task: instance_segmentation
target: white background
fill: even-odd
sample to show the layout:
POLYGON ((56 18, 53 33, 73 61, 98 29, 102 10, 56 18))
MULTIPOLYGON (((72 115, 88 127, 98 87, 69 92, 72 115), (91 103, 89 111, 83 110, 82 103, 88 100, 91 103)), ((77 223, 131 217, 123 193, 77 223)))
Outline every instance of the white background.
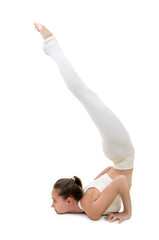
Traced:
POLYGON ((60 239, 125 239, 150 238, 157 239, 158 231, 158 209, 159 199, 158 195, 159 129, 158 85, 159 73, 159 10, 158 1, 124 0, 117 1, 91 0, 44 0, 30 0, 26 1, 18 0, 6 1, 0 3, 0 31, 1 35, 0 54, 1 67, 0 76, 0 213, 1 239, 60 239), (51 192, 54 181, 62 177, 79 176, 83 181, 84 186, 95 177, 98 173, 111 164, 102 151, 100 135, 94 124, 83 107, 67 88, 54 62, 50 57, 45 55, 42 49, 42 38, 33 25, 34 21, 40 22, 53 32, 65 54, 80 77, 122 121, 129 133, 136 151, 133 184, 131 192, 133 211, 132 218, 122 224, 105 222, 103 217, 98 221, 91 221, 87 216, 75 214, 63 215, 57 215, 51 208, 51 192))

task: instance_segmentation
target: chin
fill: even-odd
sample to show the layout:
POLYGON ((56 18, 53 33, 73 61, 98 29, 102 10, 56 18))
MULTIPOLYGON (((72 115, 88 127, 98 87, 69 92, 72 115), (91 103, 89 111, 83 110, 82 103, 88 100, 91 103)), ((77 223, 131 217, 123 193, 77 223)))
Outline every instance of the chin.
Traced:
POLYGON ((58 214, 64 214, 66 212, 59 212, 56 210, 54 211, 58 214))

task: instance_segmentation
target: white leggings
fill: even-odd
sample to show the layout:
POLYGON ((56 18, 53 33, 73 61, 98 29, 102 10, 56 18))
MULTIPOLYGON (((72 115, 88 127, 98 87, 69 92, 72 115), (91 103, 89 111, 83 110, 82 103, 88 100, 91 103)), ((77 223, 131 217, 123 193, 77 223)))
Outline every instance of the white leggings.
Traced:
POLYGON ((93 91, 89 89, 76 73, 67 59, 64 55, 55 37, 51 36, 44 40, 43 45, 43 49, 46 54, 50 56, 54 59, 65 82, 67 86, 70 90, 79 100, 83 105, 87 111, 97 127, 100 133, 102 140, 102 144, 104 153, 109 159, 113 161, 114 168, 122 170, 129 169, 133 168, 134 156, 134 149, 132 144, 128 133, 118 118, 114 114, 111 110, 109 110, 93 91))

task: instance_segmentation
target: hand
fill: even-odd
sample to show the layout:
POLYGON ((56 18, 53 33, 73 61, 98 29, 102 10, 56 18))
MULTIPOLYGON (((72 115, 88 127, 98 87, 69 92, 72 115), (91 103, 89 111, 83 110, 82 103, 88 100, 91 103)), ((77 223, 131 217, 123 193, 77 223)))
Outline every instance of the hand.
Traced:
POLYGON ((115 213, 109 213, 108 216, 105 217, 105 220, 110 222, 114 222, 115 220, 119 220, 118 224, 119 222, 119 224, 123 221, 130 218, 131 216, 131 214, 124 212, 117 213, 119 212, 115 213))

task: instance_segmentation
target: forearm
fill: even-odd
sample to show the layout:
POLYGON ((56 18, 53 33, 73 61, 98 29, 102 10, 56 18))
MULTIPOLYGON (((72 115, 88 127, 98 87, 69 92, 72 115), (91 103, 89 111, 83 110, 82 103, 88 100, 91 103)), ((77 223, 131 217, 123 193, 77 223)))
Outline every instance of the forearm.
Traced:
POLYGON ((122 177, 119 182, 118 189, 118 190, 123 202, 124 212, 125 212, 131 215, 132 209, 131 203, 131 199, 129 191, 129 188, 126 180, 124 176, 120 176, 122 177))

